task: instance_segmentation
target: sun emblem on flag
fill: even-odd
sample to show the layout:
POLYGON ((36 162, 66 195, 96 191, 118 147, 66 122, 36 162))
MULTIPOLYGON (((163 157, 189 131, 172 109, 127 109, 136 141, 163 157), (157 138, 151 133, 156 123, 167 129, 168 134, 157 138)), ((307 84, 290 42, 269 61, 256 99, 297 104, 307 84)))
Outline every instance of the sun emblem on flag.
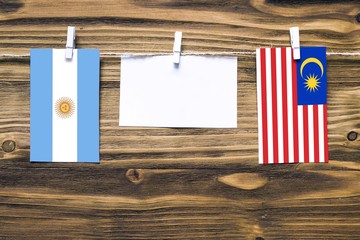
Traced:
POLYGON ((318 81, 321 79, 316 75, 315 77, 315 74, 310 74, 310 76, 309 74, 305 80, 305 87, 308 91, 313 92, 311 91, 315 92, 320 87, 320 83, 322 82, 318 81))
POLYGON ((63 98, 58 99, 55 104, 55 111, 58 116, 65 119, 71 117, 73 114, 75 109, 75 105, 74 102, 71 98, 65 97, 61 97, 63 98))
POLYGON ((300 72, 301 76, 304 80, 304 84, 307 91, 314 92, 318 90, 321 86, 320 85, 321 82, 319 81, 322 77, 324 72, 324 68, 323 65, 319 59, 311 57, 304 60, 302 64, 301 63, 300 72), (321 72, 320 77, 314 73, 309 73, 304 79, 303 74, 303 71, 306 65, 310 63, 312 63, 317 65, 321 72))

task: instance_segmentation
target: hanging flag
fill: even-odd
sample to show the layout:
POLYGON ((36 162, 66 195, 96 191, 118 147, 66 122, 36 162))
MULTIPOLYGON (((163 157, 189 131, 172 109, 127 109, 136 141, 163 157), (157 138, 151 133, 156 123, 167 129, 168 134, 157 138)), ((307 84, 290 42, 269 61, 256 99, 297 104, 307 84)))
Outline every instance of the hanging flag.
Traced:
POLYGON ((65 49, 31 49, 30 54, 30 99, 30 162, 99 162, 99 50, 92 50, 88 49, 74 50, 72 60, 65 59, 65 49))
POLYGON ((291 48, 262 48, 256 50, 258 119, 259 157, 259 164, 266 164, 316 162, 328 162, 327 110, 326 94, 327 90, 326 63, 326 47, 301 47, 301 60, 293 60, 291 48))

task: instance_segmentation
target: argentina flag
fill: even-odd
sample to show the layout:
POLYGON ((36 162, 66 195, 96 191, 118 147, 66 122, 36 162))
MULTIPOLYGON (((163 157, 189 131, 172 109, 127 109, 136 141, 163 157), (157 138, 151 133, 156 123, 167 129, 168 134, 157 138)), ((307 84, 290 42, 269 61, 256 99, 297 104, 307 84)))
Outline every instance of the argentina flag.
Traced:
POLYGON ((65 59, 65 49, 31 49, 30 56, 30 162, 99 162, 99 50, 91 49, 73 49, 73 59, 65 59))

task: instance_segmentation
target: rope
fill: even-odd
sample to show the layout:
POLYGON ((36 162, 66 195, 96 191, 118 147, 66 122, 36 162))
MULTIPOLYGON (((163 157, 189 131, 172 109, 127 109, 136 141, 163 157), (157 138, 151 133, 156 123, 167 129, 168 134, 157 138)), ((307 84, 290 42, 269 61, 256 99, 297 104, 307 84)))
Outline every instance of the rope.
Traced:
MULTIPOLYGON (((182 52, 181 55, 184 56, 190 55, 197 56, 233 56, 250 55, 254 55, 257 53, 254 51, 240 51, 238 52, 182 52)), ((156 52, 144 53, 139 53, 119 52, 104 52, 99 54, 103 57, 108 57, 106 56, 113 57, 121 57, 142 56, 163 56, 172 55, 173 53, 156 52)), ((327 52, 326 55, 331 56, 360 56, 360 52, 327 52)), ((0 57, 5 58, 25 58, 30 56, 30 54, 0 54, 0 57)))

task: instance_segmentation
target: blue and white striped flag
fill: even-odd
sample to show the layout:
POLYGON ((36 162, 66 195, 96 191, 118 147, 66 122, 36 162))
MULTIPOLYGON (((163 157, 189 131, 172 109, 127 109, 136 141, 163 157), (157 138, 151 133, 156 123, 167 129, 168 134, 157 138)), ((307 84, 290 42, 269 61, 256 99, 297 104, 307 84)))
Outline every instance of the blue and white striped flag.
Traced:
POLYGON ((74 50, 72 60, 65 59, 65 49, 31 49, 30 66, 31 109, 30 118, 30 162, 99 162, 99 50, 91 49, 84 49, 74 50))

